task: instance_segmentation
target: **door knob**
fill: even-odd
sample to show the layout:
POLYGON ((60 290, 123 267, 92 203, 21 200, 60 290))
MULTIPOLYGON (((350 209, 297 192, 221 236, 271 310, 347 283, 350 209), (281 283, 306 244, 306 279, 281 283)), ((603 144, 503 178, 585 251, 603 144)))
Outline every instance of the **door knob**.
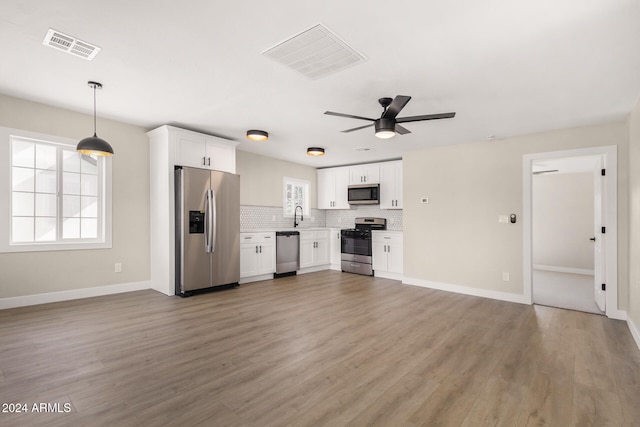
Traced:
POLYGON ((597 240, 595 239, 597 238, 593 237, 588 240, 590 240, 595 242, 597 240))

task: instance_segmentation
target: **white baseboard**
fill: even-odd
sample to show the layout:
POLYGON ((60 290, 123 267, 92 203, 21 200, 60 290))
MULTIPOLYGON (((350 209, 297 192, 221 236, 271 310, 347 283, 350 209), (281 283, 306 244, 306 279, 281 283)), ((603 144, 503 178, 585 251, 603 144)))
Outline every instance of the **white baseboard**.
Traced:
POLYGON ((329 264, 325 264, 327 265, 323 265, 317 266, 304 268, 297 271, 298 275, 327 270, 330 268, 329 264))
POLYGON ((5 309, 21 307, 56 302, 86 298, 114 294, 151 289, 151 281, 140 282, 128 283, 71 290, 14 297, 4 298, 0 298, 0 309, 5 309))
POLYGON ((524 295, 476 288, 458 285, 436 282, 420 279, 405 277, 403 279, 403 283, 411 285, 446 291, 451 292, 468 295, 505 301, 529 305, 524 295))
POLYGON ((574 274, 589 275, 594 276, 594 270, 585 269, 581 269, 568 267, 563 267, 544 265, 534 265, 531 267, 535 270, 539 270, 557 272, 574 274))
POLYGON ((377 277, 401 281, 403 280, 403 275, 399 273, 395 273, 376 270, 374 272, 374 276, 377 277))
POLYGON ((269 273, 271 274, 266 274, 254 276, 240 278, 239 284, 244 284, 259 281, 269 280, 274 278, 274 273, 269 273))
POLYGON ((627 323, 633 337, 639 349, 640 349, 640 331, 636 324, 634 323, 632 319, 628 317, 627 319, 627 323))

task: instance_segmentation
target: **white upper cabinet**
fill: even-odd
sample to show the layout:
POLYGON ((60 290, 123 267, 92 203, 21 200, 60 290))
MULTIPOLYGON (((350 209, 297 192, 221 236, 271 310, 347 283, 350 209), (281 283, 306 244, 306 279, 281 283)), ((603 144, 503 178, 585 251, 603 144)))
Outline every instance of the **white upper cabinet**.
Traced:
POLYGON ((348 185, 359 184, 380 184, 380 209, 403 209, 403 167, 402 160, 323 169, 317 170, 318 209, 349 209, 347 190, 348 185))
POLYGON ((229 142, 216 137, 180 129, 172 128, 172 132, 175 138, 175 165, 187 166, 226 172, 235 173, 235 151, 236 143, 229 142))
POLYGON ((380 164, 380 209, 402 209, 403 205, 402 193, 403 189, 403 168, 402 161, 384 162, 380 164))
POLYGON ((372 163, 370 164, 366 164, 353 166, 349 167, 350 177, 349 184, 374 184, 379 183, 379 163, 372 163))
POLYGON ((349 168, 345 167, 339 167, 337 168, 320 169, 317 171, 318 199, 318 209, 349 209, 347 197, 347 188, 349 181, 349 168))

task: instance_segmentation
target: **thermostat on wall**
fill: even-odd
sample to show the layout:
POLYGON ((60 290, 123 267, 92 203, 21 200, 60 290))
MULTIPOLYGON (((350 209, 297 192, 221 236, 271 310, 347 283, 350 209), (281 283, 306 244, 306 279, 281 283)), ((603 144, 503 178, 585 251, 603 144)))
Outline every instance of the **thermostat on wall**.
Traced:
POLYGON ((420 200, 420 202, 424 204, 428 204, 429 202, 429 198, 425 197, 422 197, 420 200))

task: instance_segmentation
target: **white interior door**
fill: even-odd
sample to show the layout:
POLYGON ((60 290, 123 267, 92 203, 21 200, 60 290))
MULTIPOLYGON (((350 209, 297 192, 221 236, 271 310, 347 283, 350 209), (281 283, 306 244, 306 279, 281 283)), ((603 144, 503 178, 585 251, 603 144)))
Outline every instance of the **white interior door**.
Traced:
POLYGON ((604 224, 603 203, 603 193, 604 178, 601 174, 602 166, 602 157, 598 166, 594 172, 594 266, 594 291, 595 301, 601 311, 606 312, 606 291, 602 289, 606 277, 605 264, 605 256, 604 256, 606 233, 602 233, 602 225, 604 224))

